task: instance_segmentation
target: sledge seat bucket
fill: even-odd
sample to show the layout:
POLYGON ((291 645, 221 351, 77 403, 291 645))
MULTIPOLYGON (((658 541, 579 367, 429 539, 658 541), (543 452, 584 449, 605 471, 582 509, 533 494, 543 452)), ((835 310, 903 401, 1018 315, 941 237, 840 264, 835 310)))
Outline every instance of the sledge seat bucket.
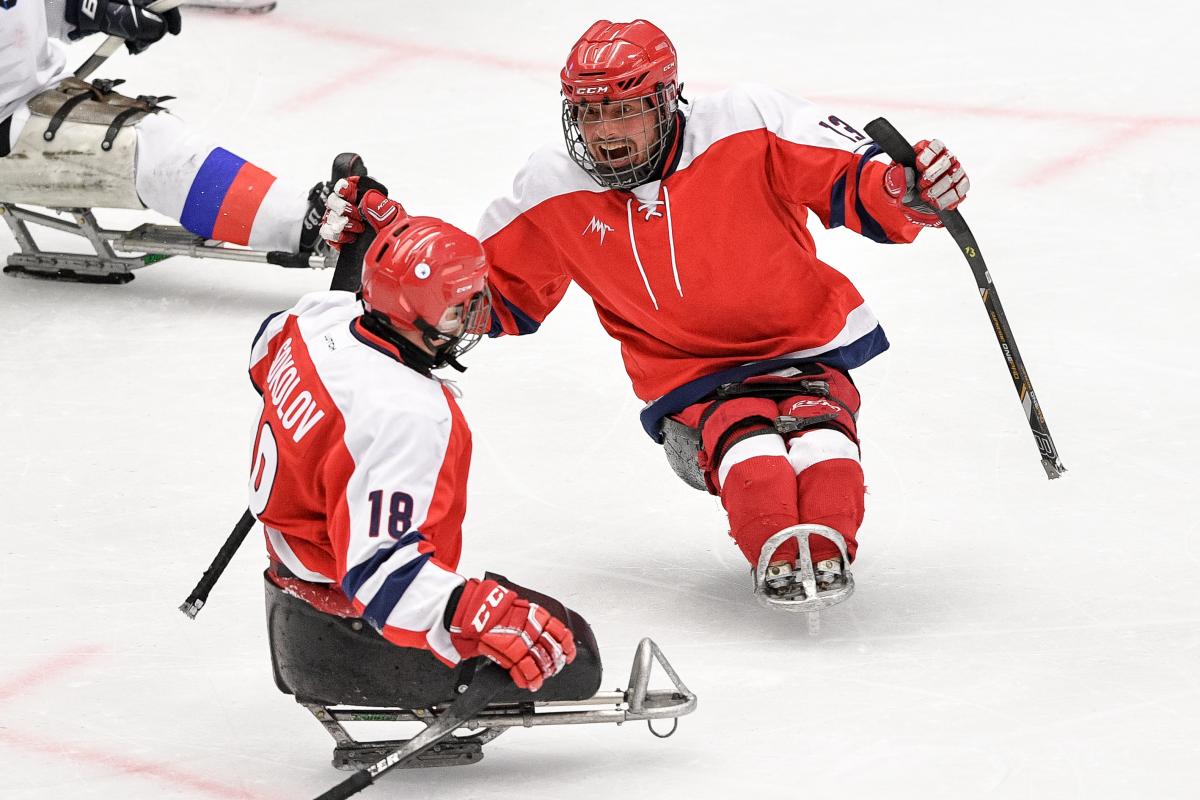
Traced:
MULTIPOLYGON (((294 695, 299 702, 326 706, 341 705, 415 709, 450 703, 456 696, 459 685, 469 684, 480 659, 471 659, 449 668, 427 650, 396 646, 379 635, 364 619, 328 615, 277 585, 265 574, 266 608, 272 665, 276 686, 284 693, 294 695)), ((585 619, 556 600, 513 583, 502 576, 489 574, 490 578, 542 606, 565 623, 574 635, 577 658, 557 675, 547 680, 539 691, 532 694, 513 685, 505 688, 492 702, 501 703, 583 700, 597 694, 602 678, 602 665, 594 634, 585 619)))

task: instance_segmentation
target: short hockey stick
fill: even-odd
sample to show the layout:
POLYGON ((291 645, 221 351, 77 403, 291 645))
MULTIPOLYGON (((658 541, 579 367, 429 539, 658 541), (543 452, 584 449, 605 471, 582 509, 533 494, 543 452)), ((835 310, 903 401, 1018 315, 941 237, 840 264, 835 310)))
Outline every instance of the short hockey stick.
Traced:
MULTIPOLYGON (((1027 370, 1019 351, 996 289, 973 234, 958 210, 938 211, 937 215, 962 251, 972 271, 1001 349, 1041 456, 1042 464, 1049 479, 1059 478, 1065 470, 1049 431, 1027 370)), ((865 130, 895 162, 908 167, 915 167, 916 157, 912 145, 882 116, 867 124, 865 130)))
MULTIPOLYGON (((85 61, 74 73, 75 79, 84 80, 89 76, 124 44, 125 40, 119 36, 109 35, 97 49, 94 54, 85 61)), ((146 10, 157 13, 171 10, 181 5, 184 0, 160 0, 147 6, 146 10)))
POLYGON ((248 508, 238 521, 208 568, 183 604, 178 609, 191 619, 194 619, 206 602, 212 589, 245 539, 255 522, 254 516, 248 508))
POLYGON ((428 749, 450 735, 465 722, 475 716, 487 706, 500 690, 509 684, 511 680, 507 672, 490 661, 486 661, 480 665, 466 691, 456 698, 441 716, 416 736, 378 762, 356 773, 317 797, 316 800, 344 800, 372 784, 378 777, 428 749))

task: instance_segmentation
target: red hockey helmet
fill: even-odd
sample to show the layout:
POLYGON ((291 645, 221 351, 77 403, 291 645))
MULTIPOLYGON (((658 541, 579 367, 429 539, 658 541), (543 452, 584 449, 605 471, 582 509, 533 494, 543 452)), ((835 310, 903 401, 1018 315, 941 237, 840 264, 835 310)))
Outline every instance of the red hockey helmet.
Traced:
POLYGON ((379 232, 367 251, 362 268, 362 298, 367 311, 381 318, 394 330, 420 333, 426 346, 436 357, 435 367, 451 363, 476 344, 486 330, 490 314, 486 280, 488 265, 482 246, 477 239, 444 221, 430 217, 406 217, 393 223, 379 232))
POLYGON ((601 185, 611 188, 632 188, 651 179, 659 168, 673 129, 680 91, 675 47, 663 31, 644 19, 627 22, 596 21, 572 48, 561 74, 564 134, 570 156, 601 185))

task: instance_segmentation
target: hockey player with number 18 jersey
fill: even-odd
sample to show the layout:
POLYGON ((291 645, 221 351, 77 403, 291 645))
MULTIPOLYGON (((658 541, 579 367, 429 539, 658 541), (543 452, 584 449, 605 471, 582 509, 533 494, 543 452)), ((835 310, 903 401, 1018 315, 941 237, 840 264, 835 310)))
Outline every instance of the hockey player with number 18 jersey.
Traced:
MULTIPOLYGON (((482 654, 509 670, 516 685, 535 690, 574 658, 572 633, 555 616, 492 579, 466 580, 457 573, 472 437, 450 386, 433 376, 434 369, 451 364, 479 338, 487 318, 486 260, 477 240, 437 219, 407 216, 399 205, 374 192, 379 201, 369 207, 380 231, 365 255, 361 303, 352 293, 335 291, 306 295, 294 308, 267 318, 252 347, 250 376, 263 401, 250 475, 250 509, 263 524, 272 564, 268 579, 329 615, 359 619, 395 646, 426 649, 448 666, 482 654)), ((342 224, 357 213, 353 204, 341 201, 342 224)), ((342 192, 354 197, 357 179, 339 184, 342 192)))

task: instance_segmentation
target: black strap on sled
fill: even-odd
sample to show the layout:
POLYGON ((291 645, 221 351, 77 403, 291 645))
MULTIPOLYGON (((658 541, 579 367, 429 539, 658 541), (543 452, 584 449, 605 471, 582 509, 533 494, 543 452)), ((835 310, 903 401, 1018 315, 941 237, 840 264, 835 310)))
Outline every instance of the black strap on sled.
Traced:
MULTIPOLYGON (((124 83, 124 79, 98 79, 86 85, 86 90, 67 99, 55 112, 52 116, 42 137, 47 141, 53 141, 59 129, 73 111, 87 100, 103 103, 106 97, 113 94, 117 86, 124 83)), ((174 98, 169 96, 138 95, 136 99, 137 103, 125 109, 116 115, 108 127, 100 148, 105 151, 111 150, 115 139, 131 117, 141 113, 150 114, 161 110, 160 104, 174 98)))
POLYGON ((53 115, 42 137, 47 141, 53 141, 58 130, 72 111, 87 100, 92 99, 102 103, 105 95, 112 93, 117 85, 124 83, 124 79, 98 79, 89 84, 90 88, 66 100, 53 115))
MULTIPOLYGON (((718 438, 714 446, 712 456, 709 462, 714 470, 719 466, 720 461, 728 450, 740 442, 753 436, 776 433, 773 419, 758 414, 738 421, 725 430, 718 438)), ((701 451, 703 454, 703 429, 711 411, 715 410, 723 401, 713 401, 702 416, 698 427, 701 437, 701 451)))
POLYGON ((160 110, 160 103, 173 99, 173 96, 165 96, 159 97, 148 95, 140 95, 135 99, 145 107, 132 106, 123 111, 114 118, 107 130, 100 148, 105 151, 111 150, 113 142, 128 119, 140 113, 151 113, 160 110))

